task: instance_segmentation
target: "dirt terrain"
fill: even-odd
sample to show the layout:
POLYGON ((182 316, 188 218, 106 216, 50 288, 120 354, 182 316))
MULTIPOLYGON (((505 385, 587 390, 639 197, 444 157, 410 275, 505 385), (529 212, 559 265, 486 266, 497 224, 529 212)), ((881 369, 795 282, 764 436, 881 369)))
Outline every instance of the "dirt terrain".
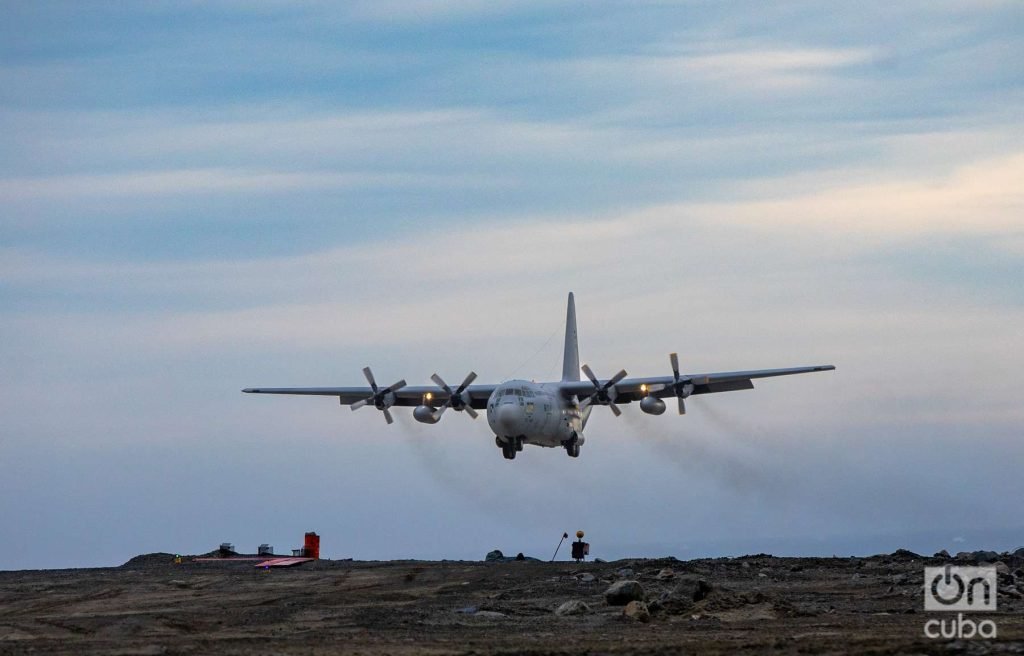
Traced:
POLYGON ((925 621, 956 614, 923 612, 923 566, 949 562, 901 552, 866 558, 779 558, 768 556, 699 560, 624 560, 611 563, 467 562, 360 562, 323 560, 283 570, 258 570, 249 562, 174 562, 170 553, 138 557, 119 568, 0 572, 0 654, 98 652, 116 654, 207 653, 406 653, 410 654, 491 653, 579 654, 692 653, 1024 653, 1024 559, 1004 554, 997 613, 967 615, 973 620, 994 619, 999 631, 997 640, 930 640, 922 635, 925 621), (609 605, 604 592, 619 581, 636 581, 642 588, 619 586, 643 595, 645 604, 609 605))

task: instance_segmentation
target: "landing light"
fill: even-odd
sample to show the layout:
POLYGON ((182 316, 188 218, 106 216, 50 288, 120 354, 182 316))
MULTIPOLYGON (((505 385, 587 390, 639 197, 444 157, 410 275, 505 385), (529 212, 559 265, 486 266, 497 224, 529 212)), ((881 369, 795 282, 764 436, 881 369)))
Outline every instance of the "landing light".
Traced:
POLYGON ((433 396, 432 393, 428 392, 425 395, 426 400, 428 401, 432 400, 433 396))
POLYGON ((645 384, 641 384, 640 388, 641 392, 646 393, 648 389, 648 386, 645 384))

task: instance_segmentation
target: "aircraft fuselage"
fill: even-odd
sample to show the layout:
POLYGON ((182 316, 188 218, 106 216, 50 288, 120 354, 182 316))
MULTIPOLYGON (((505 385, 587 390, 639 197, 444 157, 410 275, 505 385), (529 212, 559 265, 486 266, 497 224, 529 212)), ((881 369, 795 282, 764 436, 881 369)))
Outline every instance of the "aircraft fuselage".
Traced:
POLYGON ((522 380, 511 380, 498 385, 488 399, 487 408, 487 420, 496 437, 497 444, 503 448, 509 446, 521 451, 523 444, 530 444, 547 447, 562 447, 583 444, 583 414, 576 403, 567 400, 560 392, 558 383, 538 383, 522 380))

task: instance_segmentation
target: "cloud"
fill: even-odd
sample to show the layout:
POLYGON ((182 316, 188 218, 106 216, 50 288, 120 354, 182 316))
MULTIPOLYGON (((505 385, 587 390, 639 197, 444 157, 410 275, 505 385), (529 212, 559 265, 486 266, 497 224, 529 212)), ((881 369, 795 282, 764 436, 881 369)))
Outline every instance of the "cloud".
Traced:
POLYGON ((0 179, 0 201, 11 202, 33 199, 71 198, 87 198, 101 196, 155 196, 224 193, 269 194, 291 192, 326 191, 357 188, 401 187, 405 188, 446 186, 452 187, 502 184, 494 178, 422 173, 409 174, 393 173, 284 172, 213 169, 191 169, 113 174, 75 175, 28 178, 0 179))

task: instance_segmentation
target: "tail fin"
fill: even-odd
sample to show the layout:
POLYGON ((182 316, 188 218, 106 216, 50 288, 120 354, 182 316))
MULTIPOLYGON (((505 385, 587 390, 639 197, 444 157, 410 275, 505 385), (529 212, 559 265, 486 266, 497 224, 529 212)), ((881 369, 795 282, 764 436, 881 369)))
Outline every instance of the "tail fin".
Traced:
POLYGON ((568 301, 565 336, 562 381, 580 381, 580 369, 577 330, 574 296, 571 291, 568 296, 568 301))

